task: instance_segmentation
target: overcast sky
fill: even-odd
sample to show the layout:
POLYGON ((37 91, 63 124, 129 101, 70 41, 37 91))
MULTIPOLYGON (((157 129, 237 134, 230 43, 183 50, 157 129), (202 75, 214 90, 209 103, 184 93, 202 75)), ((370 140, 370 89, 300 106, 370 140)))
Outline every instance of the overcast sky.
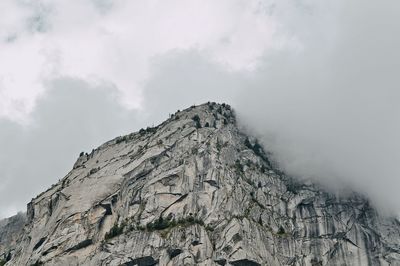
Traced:
POLYGON ((61 178, 70 170, 80 151, 89 151, 111 138, 160 122, 178 109, 208 101, 229 102, 237 111, 241 124, 260 139, 285 171, 300 178, 314 178, 331 188, 340 190, 346 186, 367 194, 379 208, 400 212, 400 103, 400 23, 398 17, 400 2, 396 0, 370 1, 268 0, 153 0, 147 1, 125 0, 0 0, 0 217, 8 216, 25 209, 26 202, 61 178))

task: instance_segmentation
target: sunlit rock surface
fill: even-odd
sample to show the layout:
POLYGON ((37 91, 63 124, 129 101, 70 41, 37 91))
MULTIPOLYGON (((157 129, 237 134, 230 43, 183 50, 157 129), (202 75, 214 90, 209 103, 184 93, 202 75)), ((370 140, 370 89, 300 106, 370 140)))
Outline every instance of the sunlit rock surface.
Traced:
POLYGON ((238 129, 233 111, 229 106, 210 103, 178 112, 160 125, 109 141, 90 153, 81 155, 70 172, 58 183, 28 203, 26 227, 16 226, 12 231, 18 240, 9 237, 8 229, 0 223, 0 236, 8 235, 8 240, 1 240, 0 250, 8 265, 123 265, 235 265, 400 265, 400 223, 395 219, 379 216, 364 198, 355 194, 348 197, 338 197, 323 191, 315 185, 296 182, 272 167, 267 155, 254 139, 249 138, 238 129))

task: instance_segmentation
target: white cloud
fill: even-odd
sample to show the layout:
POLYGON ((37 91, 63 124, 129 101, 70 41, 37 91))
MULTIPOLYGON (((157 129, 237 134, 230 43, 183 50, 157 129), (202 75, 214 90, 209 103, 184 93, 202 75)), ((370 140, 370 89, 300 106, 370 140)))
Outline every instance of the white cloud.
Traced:
POLYGON ((228 69, 237 70, 249 70, 255 68, 266 51, 278 45, 277 38, 273 38, 277 26, 275 20, 261 9, 262 3, 256 0, 190 1, 175 0, 171 1, 93 1, 61 0, 56 2, 44 0, 38 1, 28 0, 22 1, 4 0, 2 6, 3 13, 11 11, 14 16, 1 18, 0 64, 0 89, 3 93, 0 103, 0 117, 21 118, 32 110, 36 99, 44 90, 43 83, 56 77, 68 76, 84 79, 96 84, 102 81, 112 83, 123 92, 123 102, 129 107, 139 108, 142 103, 142 86, 150 76, 149 69, 152 58, 176 50, 199 50, 211 60, 221 64, 228 69), (20 102, 23 107, 15 105, 15 101, 20 102))

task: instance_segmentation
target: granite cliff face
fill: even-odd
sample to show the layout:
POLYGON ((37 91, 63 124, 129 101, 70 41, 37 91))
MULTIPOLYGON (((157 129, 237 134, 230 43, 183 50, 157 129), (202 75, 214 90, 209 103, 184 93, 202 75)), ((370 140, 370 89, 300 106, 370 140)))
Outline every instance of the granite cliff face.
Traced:
POLYGON ((16 246, 18 238, 21 237, 21 233, 24 226, 26 222, 26 215, 23 213, 19 213, 14 216, 0 221, 0 263, 3 259, 3 262, 11 259, 12 247, 16 246))
MULTIPOLYGON (((177 112, 161 125, 109 141, 88 154, 81 154, 70 173, 58 183, 32 200, 28 205, 26 226, 14 229, 13 234, 19 239, 3 240, 0 251, 9 265, 235 265, 400 265, 400 225, 397 220, 380 216, 363 197, 356 194, 346 197, 340 197, 325 192, 313 184, 296 182, 271 166, 267 155, 256 141, 241 133, 236 124, 234 113, 229 106, 210 103, 177 112)), ((10 231, 0 224, 0 234, 10 231)))

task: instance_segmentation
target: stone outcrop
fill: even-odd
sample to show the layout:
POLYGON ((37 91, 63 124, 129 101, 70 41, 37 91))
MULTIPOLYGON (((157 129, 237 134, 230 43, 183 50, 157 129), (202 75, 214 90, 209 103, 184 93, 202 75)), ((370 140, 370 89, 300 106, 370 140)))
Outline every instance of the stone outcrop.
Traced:
POLYGON ((14 251, 12 247, 16 246, 18 238, 21 237, 22 231, 23 233, 23 228, 26 222, 26 215, 23 213, 19 213, 14 216, 0 221, 0 261, 11 260, 12 252, 14 251))
POLYGON ((237 128, 234 112, 228 105, 209 103, 177 112, 161 125, 111 140, 88 154, 81 154, 71 171, 58 183, 32 200, 28 205, 26 226, 18 229, 17 239, 10 242, 6 265, 232 265, 236 266, 283 265, 400 265, 400 223, 396 219, 382 216, 361 196, 355 193, 349 196, 337 196, 324 191, 315 184, 297 182, 279 171, 272 166, 267 154, 255 139, 248 137, 237 128))

